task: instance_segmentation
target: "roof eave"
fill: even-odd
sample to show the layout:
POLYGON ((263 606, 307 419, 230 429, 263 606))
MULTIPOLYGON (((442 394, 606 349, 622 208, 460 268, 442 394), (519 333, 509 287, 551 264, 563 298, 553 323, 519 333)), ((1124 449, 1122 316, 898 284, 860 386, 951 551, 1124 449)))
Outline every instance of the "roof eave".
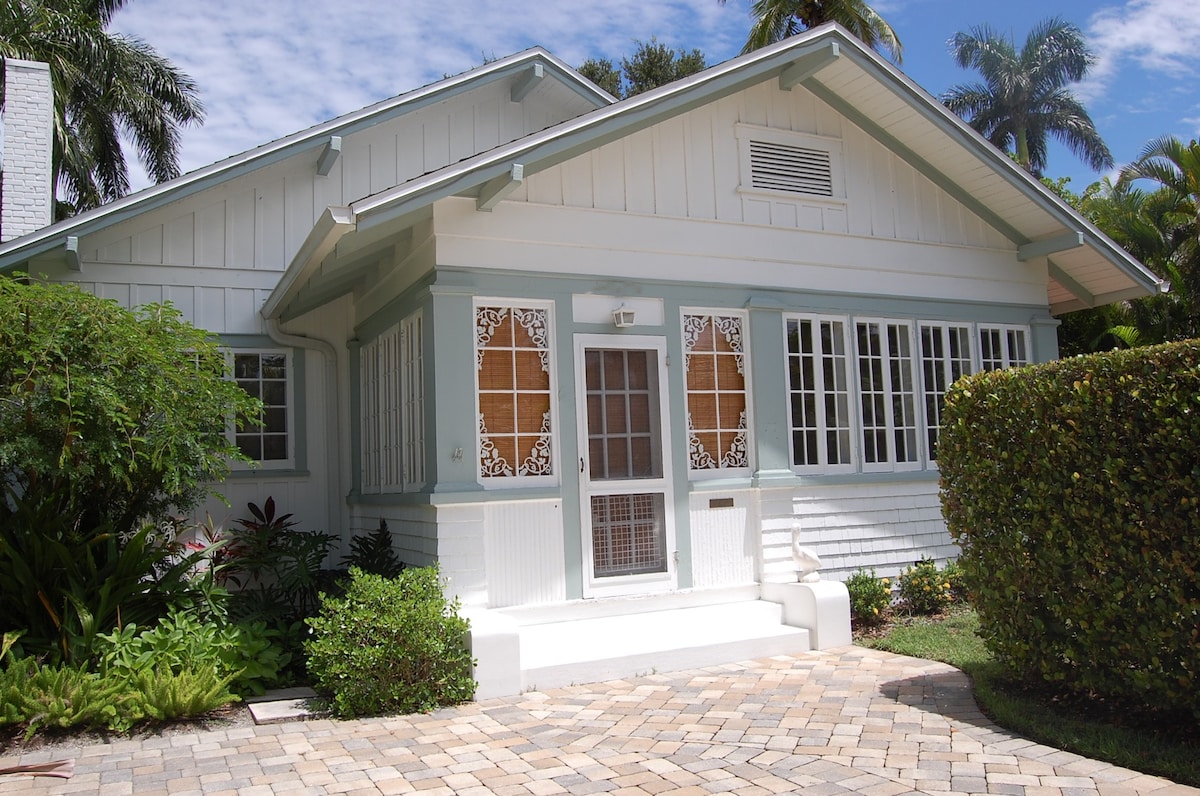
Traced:
POLYGON ((615 103, 614 98, 581 76, 565 63, 541 47, 534 47, 449 78, 421 87, 195 170, 172 180, 149 187, 123 198, 0 245, 0 273, 11 271, 32 259, 64 246, 67 236, 79 237, 102 230, 144 213, 183 199, 250 172, 325 145, 331 136, 350 134, 378 121, 379 117, 402 112, 407 113, 478 86, 508 77, 538 62, 549 66, 563 84, 599 108, 615 103))

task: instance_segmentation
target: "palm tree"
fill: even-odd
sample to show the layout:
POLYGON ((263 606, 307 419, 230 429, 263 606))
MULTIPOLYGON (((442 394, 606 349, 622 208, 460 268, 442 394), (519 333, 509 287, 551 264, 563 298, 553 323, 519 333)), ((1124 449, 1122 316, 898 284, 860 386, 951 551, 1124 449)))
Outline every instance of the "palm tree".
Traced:
POLYGON ((105 31, 112 16, 127 0, 8 0, 0 5, 0 58, 17 58, 48 62, 54 86, 55 138, 52 159, 54 186, 61 199, 58 216, 85 210, 124 196, 129 190, 128 170, 120 136, 129 137, 148 176, 157 183, 178 176, 180 126, 203 121, 204 112, 193 81, 141 40, 105 31))
POLYGON ((1117 185, 1127 189, 1135 181, 1144 179, 1158 184, 1156 193, 1164 207, 1159 225, 1171 232, 1169 262, 1174 270, 1173 280, 1176 290, 1196 299, 1197 306, 1191 308, 1194 331, 1200 333, 1200 143, 1193 139, 1188 145, 1172 135, 1149 141, 1134 162, 1122 169, 1117 185))
POLYGON ((1016 161, 1031 174, 1040 175, 1047 163, 1047 136, 1051 134, 1096 171, 1113 167, 1113 159, 1086 110, 1066 86, 1082 79, 1095 60, 1078 28, 1056 17, 1042 22, 1031 31, 1019 53, 1012 39, 1001 35, 986 25, 955 34, 950 46, 959 67, 977 69, 985 82, 955 85, 943 95, 943 102, 998 148, 1014 154, 1016 161))
MULTIPOLYGON (((751 14, 755 21, 742 52, 747 53, 827 22, 836 22, 872 48, 885 54, 898 64, 902 62, 902 45, 894 30, 875 10, 862 0, 754 0, 751 6, 751 14)), ((723 6, 727 0, 718 0, 723 6)))

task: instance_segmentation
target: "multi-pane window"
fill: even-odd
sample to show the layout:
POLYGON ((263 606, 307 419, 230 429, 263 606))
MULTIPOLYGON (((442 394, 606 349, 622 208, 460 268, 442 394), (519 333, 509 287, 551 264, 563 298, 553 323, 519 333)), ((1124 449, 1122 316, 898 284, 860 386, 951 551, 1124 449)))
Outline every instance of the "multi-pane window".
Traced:
POLYGON ((689 469, 694 471, 748 469, 746 365, 743 343, 743 317, 733 315, 685 314, 683 318, 689 445, 689 469))
POLYGON ((1026 330, 1021 327, 996 326, 998 327, 980 327, 979 332, 982 371, 988 371, 1024 365, 1029 363, 1027 349, 1026 330))
POLYGON ((876 321, 857 321, 856 326, 857 359, 859 377, 861 434, 864 469, 899 469, 919 461, 918 432, 912 350, 911 327, 905 322, 876 321))
POLYGON ((366 493, 393 492, 419 488, 424 482, 423 380, 421 367, 422 329, 421 317, 418 313, 391 327, 360 349, 361 490, 366 493))
POLYGON ((290 361, 288 353, 280 351, 236 351, 232 354, 234 378, 240 388, 263 403, 263 414, 260 422, 247 424, 235 430, 234 440, 240 451, 250 459, 264 463, 282 465, 291 462, 289 382, 290 361))
POLYGON ((506 478, 553 476, 549 310, 544 308, 509 306, 477 306, 475 311, 479 449, 478 458, 480 476, 486 483, 506 478))
POLYGON ((926 436, 930 460, 936 459, 936 447, 940 431, 945 395, 951 384, 959 378, 972 372, 971 330, 969 326, 926 322, 920 323, 920 339, 922 382, 924 397, 926 436))
POLYGON ((829 472, 846 469, 852 464, 851 405, 846 336, 846 324, 843 319, 814 317, 789 319, 786 326, 792 459, 793 466, 809 468, 816 467, 829 472))
POLYGON ((979 370, 1013 367, 1029 363, 1028 328, 1019 326, 980 326, 964 323, 827 316, 792 315, 785 319, 792 465, 797 472, 899 471, 934 465, 946 391, 959 378, 979 370))

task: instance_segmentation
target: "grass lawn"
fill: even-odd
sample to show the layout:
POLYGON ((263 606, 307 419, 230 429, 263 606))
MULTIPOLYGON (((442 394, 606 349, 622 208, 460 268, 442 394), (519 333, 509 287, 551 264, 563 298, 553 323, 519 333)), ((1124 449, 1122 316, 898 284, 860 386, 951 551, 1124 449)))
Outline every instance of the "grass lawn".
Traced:
POLYGON ((927 617, 894 615, 878 627, 855 632, 855 643, 865 646, 948 663, 964 671, 972 678, 975 696, 982 710, 1001 726, 1038 742, 1138 771, 1165 777, 1178 783, 1200 787, 1200 729, 1189 711, 1168 716, 1136 706, 1114 704, 1104 699, 1070 698, 1047 689, 1025 688, 1006 679, 978 635, 978 620, 973 610, 957 606, 941 616, 927 617))

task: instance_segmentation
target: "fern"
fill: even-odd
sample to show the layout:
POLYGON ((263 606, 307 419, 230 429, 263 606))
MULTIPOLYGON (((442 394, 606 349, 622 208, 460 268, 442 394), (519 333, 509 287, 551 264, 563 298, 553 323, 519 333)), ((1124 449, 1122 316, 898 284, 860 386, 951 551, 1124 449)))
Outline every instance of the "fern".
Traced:
POLYGON ((194 670, 175 672, 167 670, 140 671, 132 681, 133 688, 137 693, 137 721, 146 718, 162 721, 198 716, 210 712, 239 699, 228 688, 235 675, 221 676, 213 667, 205 667, 194 670))

